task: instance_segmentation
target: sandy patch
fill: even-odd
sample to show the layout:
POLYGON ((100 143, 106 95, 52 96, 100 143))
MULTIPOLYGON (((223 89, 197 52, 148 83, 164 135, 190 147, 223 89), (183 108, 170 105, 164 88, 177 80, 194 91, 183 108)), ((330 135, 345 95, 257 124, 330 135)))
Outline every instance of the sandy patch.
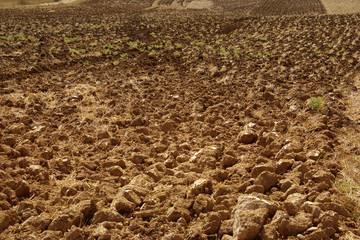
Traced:
POLYGON ((322 0, 322 2, 328 14, 347 14, 356 13, 360 12, 360 1, 356 0, 347 0, 343 1, 339 0, 322 0))

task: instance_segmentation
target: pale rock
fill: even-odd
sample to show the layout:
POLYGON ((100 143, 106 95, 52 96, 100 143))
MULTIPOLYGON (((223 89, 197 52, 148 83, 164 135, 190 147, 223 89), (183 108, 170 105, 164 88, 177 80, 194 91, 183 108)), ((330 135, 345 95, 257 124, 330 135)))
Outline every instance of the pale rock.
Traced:
POLYGON ((284 200, 284 205, 286 210, 290 215, 294 215, 298 213, 302 205, 306 200, 306 196, 302 194, 298 193, 294 193, 290 195, 289 195, 285 201, 284 200))
POLYGON ((211 181, 207 179, 202 178, 197 180, 190 186, 190 189, 188 195, 190 197, 194 197, 201 193, 205 193, 207 194, 212 192, 212 183, 211 181))
POLYGON ((264 187, 265 191, 269 190, 271 187, 275 186, 278 182, 278 177, 276 173, 267 171, 264 171, 255 179, 254 184, 257 185, 261 185, 264 187))

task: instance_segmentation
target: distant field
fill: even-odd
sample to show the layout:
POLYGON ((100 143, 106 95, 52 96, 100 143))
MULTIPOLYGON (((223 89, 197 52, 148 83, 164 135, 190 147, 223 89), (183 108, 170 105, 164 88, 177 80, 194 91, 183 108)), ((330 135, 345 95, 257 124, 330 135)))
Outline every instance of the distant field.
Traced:
POLYGON ((360 1, 358 0, 344 0, 346 1, 340 0, 322 0, 322 1, 327 13, 330 14, 348 14, 360 12, 360 1))
POLYGON ((44 3, 48 3, 55 2, 52 0, 4 0, 0 1, 0 8, 4 8, 28 5, 39 4, 44 3))

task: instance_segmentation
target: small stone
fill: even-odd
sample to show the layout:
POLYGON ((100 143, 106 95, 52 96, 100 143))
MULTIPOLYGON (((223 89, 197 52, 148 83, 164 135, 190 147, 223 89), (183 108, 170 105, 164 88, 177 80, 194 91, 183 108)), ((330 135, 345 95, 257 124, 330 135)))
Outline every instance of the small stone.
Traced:
POLYGON ((114 176, 118 176, 119 177, 123 175, 123 171, 121 167, 117 166, 111 166, 113 167, 109 167, 108 170, 110 174, 110 175, 114 176))
POLYGON ((291 141, 285 145, 282 149, 284 152, 285 153, 299 153, 303 151, 303 144, 298 141, 291 141))
POLYGON ((283 219, 280 224, 279 227, 279 233, 286 237, 289 236, 295 236, 298 234, 302 233, 312 226, 312 215, 310 214, 301 212, 297 215, 296 216, 289 219, 283 219))
POLYGON ((282 220, 285 219, 289 218, 289 216, 285 211, 281 210, 277 210, 275 214, 272 219, 270 224, 275 225, 279 225, 282 220))
POLYGON ((278 161, 276 165, 276 170, 274 171, 278 174, 281 174, 288 170, 293 164, 294 160, 288 159, 282 159, 278 161))
POLYGON ((62 239, 64 234, 60 231, 44 230, 46 231, 44 231, 40 234, 39 239, 44 240, 58 240, 62 239))
POLYGON ((323 213, 322 213, 319 218, 320 222, 318 225, 319 228, 324 229, 331 227, 329 228, 337 229, 338 227, 339 215, 337 212, 331 211, 327 211, 323 213))
POLYGON ((267 171, 264 171, 255 179, 254 184, 257 185, 261 185, 264 187, 265 191, 269 190, 271 187, 275 186, 278 182, 278 177, 275 173, 267 171))
POLYGON ((85 223, 88 219, 92 218, 97 209, 96 208, 95 202, 92 200, 84 200, 82 201, 76 205, 75 210, 83 214, 83 220, 85 223))
POLYGON ((226 234, 232 235, 233 231, 233 227, 234 221, 233 219, 230 219, 223 221, 220 226, 219 231, 219 237, 221 237, 226 234))
POLYGON ((248 131, 244 131, 239 134, 238 138, 238 142, 244 144, 251 144, 256 142, 258 138, 257 134, 254 132, 250 130, 246 130, 248 131))
POLYGON ((276 230, 277 226, 276 226, 272 224, 268 224, 264 225, 260 234, 262 240, 275 240, 279 239, 279 238, 278 234, 276 230))
POLYGON ((182 215, 181 211, 180 211, 173 207, 170 207, 168 210, 166 215, 168 220, 171 221, 177 221, 182 215))
POLYGON ((168 120, 161 126, 161 130, 166 133, 175 128, 176 128, 177 125, 175 121, 171 120, 168 120))
POLYGON ((68 230, 73 224, 73 217, 68 214, 61 214, 61 215, 55 218, 50 224, 48 228, 48 230, 55 231, 59 231, 64 232, 68 230))
POLYGON ((221 165, 225 168, 231 167, 231 166, 235 165, 238 161, 234 156, 226 155, 224 155, 221 161, 221 165))
POLYGON ((307 155, 306 157, 307 159, 318 160, 321 156, 321 152, 317 150, 312 150, 314 151, 310 151, 307 155))
POLYGON ((27 197, 30 195, 30 188, 28 184, 24 181, 21 181, 18 185, 18 186, 15 191, 16 195, 18 198, 27 197))
POLYGON ((179 234, 171 233, 170 233, 168 234, 167 234, 160 239, 163 240, 183 240, 184 238, 185 237, 179 234))
POLYGON ((51 151, 45 151, 41 153, 40 156, 42 158, 47 160, 51 160, 53 157, 53 152, 51 151))
POLYGON ((221 220, 219 216, 219 213, 212 212, 210 213, 209 213, 205 220, 205 223, 202 229, 203 229, 205 234, 209 235, 211 234, 215 234, 218 230, 221 223, 221 220))
POLYGON ((0 231, 7 229, 10 226, 16 223, 16 218, 15 214, 14 214, 9 210, 7 211, 0 211, 0 231))
POLYGON ((70 230, 66 233, 64 237, 65 237, 65 240, 76 240, 83 239, 82 230, 80 229, 82 228, 76 227, 73 225, 70 230))
POLYGON ((325 182, 326 183, 327 183, 330 187, 335 180, 335 179, 334 175, 330 172, 325 171, 322 170, 318 171, 313 175, 313 180, 317 183, 325 182))
POLYGON ((329 239, 325 232, 321 229, 319 229, 309 234, 307 237, 308 240, 314 240, 325 239, 329 239))
POLYGON ((202 178, 197 180, 190 186, 190 190, 189 191, 188 196, 196 196, 201 193, 208 193, 212 192, 212 183, 211 181, 207 179, 202 178))
POLYGON ((223 240, 234 240, 234 237, 231 236, 226 234, 227 235, 225 235, 220 239, 223 240))
POLYGON ((42 172, 43 168, 41 165, 31 165, 28 167, 28 171, 30 175, 35 176, 39 175, 42 172))
POLYGON ((117 196, 112 202, 111 206, 117 211, 121 213, 129 213, 133 212, 136 206, 133 202, 131 202, 128 200, 123 196, 117 196))
POLYGON ((133 153, 131 154, 131 158, 130 160, 135 164, 140 164, 144 162, 144 160, 148 158, 148 157, 142 154, 137 153, 133 153))
POLYGON ((271 215, 272 214, 275 213, 276 209, 277 211, 277 206, 273 203, 269 201, 259 198, 255 196, 245 194, 241 194, 238 198, 236 208, 235 207, 234 212, 236 209, 245 210, 254 210, 260 208, 265 208, 269 210, 271 215))
POLYGON ((248 186, 245 191, 246 194, 255 193, 253 192, 260 193, 264 193, 265 189, 264 186, 260 185, 250 185, 252 186, 248 186))
POLYGON ((148 171, 145 171, 145 174, 149 176, 153 179, 154 179, 155 182, 157 182, 161 179, 162 179, 164 175, 161 172, 154 169, 152 169, 148 171))
POLYGON ((130 124, 130 126, 134 127, 138 126, 142 126, 145 125, 145 121, 142 119, 143 118, 139 116, 135 118, 130 124))
POLYGON ((203 194, 199 194, 196 198, 193 204, 192 208, 197 215, 198 215, 202 212, 211 212, 214 206, 214 201, 209 195, 203 194))
POLYGON ((301 210, 302 210, 307 213, 311 213, 312 214, 314 218, 319 218, 319 217, 322 211, 321 208, 322 206, 323 208, 322 204, 318 203, 310 202, 311 201, 307 201, 301 206, 301 210))
POLYGON ((11 207, 11 205, 8 201, 4 200, 0 200, 0 210, 9 210, 11 207))
POLYGON ((253 239, 257 236, 259 235, 260 231, 269 215, 269 210, 265 208, 261 208, 252 210, 241 210, 237 208, 236 207, 234 212, 233 210, 234 225, 233 226, 233 236, 238 240, 249 240, 253 239))
POLYGON ((276 169, 272 166, 263 164, 259 164, 261 165, 257 165, 252 169, 251 173, 251 177, 254 178, 258 177, 261 173, 265 171, 274 172, 275 170, 276 169))
POLYGON ((126 198, 126 199, 133 203, 137 206, 141 204, 142 202, 141 198, 132 190, 130 189, 128 190, 122 189, 122 191, 117 194, 123 196, 126 198))
POLYGON ((26 130, 26 126, 22 123, 16 123, 9 127, 9 132, 13 134, 23 134, 26 130))
POLYGON ((285 201, 284 200, 284 205, 286 209, 286 210, 290 215, 294 215, 298 213, 302 205, 306 200, 306 196, 302 194, 298 193, 294 193, 294 194, 289 195, 285 201))
POLYGON ((350 217, 351 216, 349 212, 347 211, 345 207, 339 204, 331 202, 327 202, 325 203, 324 204, 324 205, 327 210, 331 210, 336 212, 343 216, 348 217, 350 217))
POLYGON ((105 139, 110 138, 110 135, 108 131, 104 130, 103 130, 99 132, 98 131, 97 138, 100 139, 105 139))
POLYGON ((305 154, 301 153, 299 153, 295 154, 295 157, 294 157, 296 161, 298 161, 305 162, 307 158, 306 158, 305 154))
POLYGON ((331 196, 330 192, 326 191, 325 192, 321 192, 315 199, 315 202, 323 203, 327 202, 331 202, 331 196))
POLYGON ((82 138, 82 142, 85 144, 93 144, 95 142, 95 138, 93 138, 93 137, 88 135, 84 135, 82 138))
POLYGON ((44 231, 49 225, 51 223, 51 219, 49 219, 41 215, 37 216, 33 216, 29 217, 26 221, 22 223, 22 227, 24 228, 28 228, 36 230, 44 231))
POLYGON ((111 240, 111 234, 109 230, 102 224, 99 224, 97 228, 93 231, 93 237, 95 237, 95 239, 107 240, 111 240))
POLYGON ((124 221, 124 217, 120 214, 117 212, 113 210, 101 210, 97 212, 96 212, 93 217, 91 221, 94 225, 95 224, 101 223, 106 221, 113 222, 122 222, 124 221))
POLYGON ((12 137, 8 137, 4 139, 3 142, 5 144, 11 147, 14 147, 16 143, 16 139, 12 137))

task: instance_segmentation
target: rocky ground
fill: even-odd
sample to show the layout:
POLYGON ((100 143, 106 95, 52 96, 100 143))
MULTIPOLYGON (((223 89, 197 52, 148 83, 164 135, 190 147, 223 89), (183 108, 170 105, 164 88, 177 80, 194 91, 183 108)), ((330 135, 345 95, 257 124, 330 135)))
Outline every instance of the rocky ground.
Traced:
MULTIPOLYGON (((150 6, 112 1, 87 1, 78 5, 30 9, 0 10, 0 192, 0 239, 162 239, 166 240, 199 239, 359 239, 360 206, 357 198, 360 162, 358 119, 357 114, 360 40, 359 33, 360 15, 306 15, 264 17, 270 15, 268 7, 260 8, 251 17, 247 8, 237 14, 204 10, 193 11, 147 10, 150 6)), ((313 1, 298 1, 309 8, 295 13, 313 13, 313 1)))

